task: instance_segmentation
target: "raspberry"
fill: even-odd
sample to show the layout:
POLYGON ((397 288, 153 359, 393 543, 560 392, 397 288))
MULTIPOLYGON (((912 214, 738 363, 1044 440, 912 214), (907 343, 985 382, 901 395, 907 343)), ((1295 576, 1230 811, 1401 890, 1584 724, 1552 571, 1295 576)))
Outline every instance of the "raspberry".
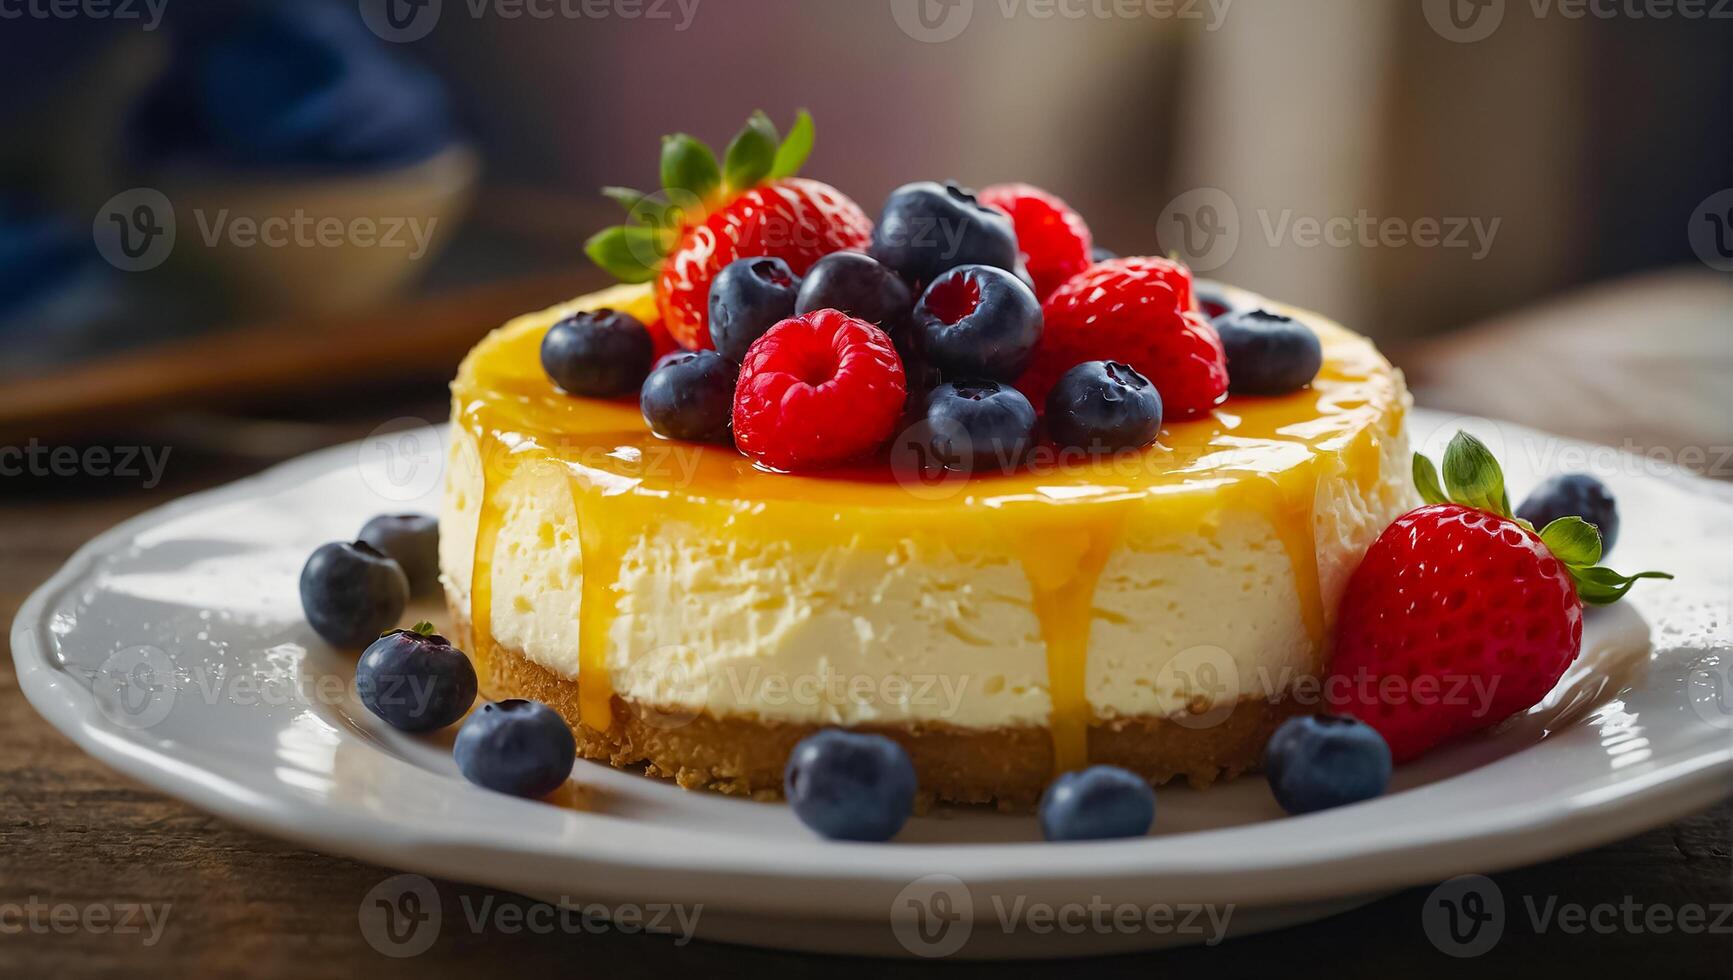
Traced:
POLYGON ((889 336, 879 328, 830 308, 782 321, 752 343, 743 361, 732 407, 735 439, 740 450, 762 465, 779 470, 809 469, 838 463, 869 454, 891 438, 907 396, 904 369, 889 336))
POLYGON ((1111 360, 1126 363, 1148 378, 1159 391, 1167 419, 1180 421, 1207 413, 1226 397, 1228 380, 1225 355, 1219 338, 1204 317, 1193 310, 1190 275, 1183 265, 1159 258, 1123 258, 1100 263, 1067 281, 1044 304, 1045 330, 1032 363, 1017 385, 1035 405, 1044 405, 1049 390, 1068 369, 1084 361, 1111 360))
POLYGON ((1082 217, 1056 196, 1028 184, 1013 183, 990 186, 980 193, 980 200, 1004 211, 1011 216, 1024 263, 1034 281, 1037 297, 1044 299, 1067 280, 1089 267, 1092 253, 1092 236, 1082 217))

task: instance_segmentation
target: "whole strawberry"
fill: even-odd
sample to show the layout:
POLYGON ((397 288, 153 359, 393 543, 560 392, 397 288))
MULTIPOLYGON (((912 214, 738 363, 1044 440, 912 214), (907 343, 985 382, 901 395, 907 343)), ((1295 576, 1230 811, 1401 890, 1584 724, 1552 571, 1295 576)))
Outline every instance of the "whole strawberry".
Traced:
POLYGON ((1092 236, 1084 220, 1061 199, 1029 184, 1010 183, 990 186, 979 192, 980 201, 1006 212, 1012 219, 1022 260, 1034 282, 1036 297, 1044 299, 1071 277, 1084 270, 1091 264, 1092 236))
POLYGON ((787 139, 782 139, 763 112, 756 113, 730 144, 720 165, 705 143, 683 134, 665 137, 662 150, 662 193, 651 196, 624 188, 607 188, 604 193, 627 207, 629 223, 599 232, 586 243, 586 251, 596 263, 625 282, 654 282, 662 326, 683 348, 698 349, 714 347, 707 323, 710 284, 720 270, 739 258, 765 256, 783 259, 796 276, 802 276, 821 256, 845 249, 864 249, 870 241, 872 222, 851 199, 826 184, 794 176, 811 151, 814 133, 811 117, 802 110, 787 139))
POLYGON ((1044 302, 1044 331, 1031 364, 1017 384, 1034 405, 1043 405, 1052 386, 1071 368, 1087 361, 1112 360, 1130 365, 1156 385, 1168 420, 1180 421, 1204 415, 1227 398, 1228 380, 1226 358, 1218 335, 1206 319, 1194 309, 1190 273, 1183 265, 1163 258, 1133 257, 1100 262, 1065 282, 1044 302))
POLYGON ((1427 504, 1400 517, 1375 541, 1348 583, 1340 608, 1334 657, 1324 692, 1335 710, 1360 718, 1385 737, 1397 762, 1417 757, 1438 744, 1488 727, 1537 703, 1549 692, 1580 651, 1583 605, 1617 602, 1639 578, 1671 578, 1655 571, 1627 577, 1598 565, 1602 546, 1595 528, 1575 516, 1557 519, 1539 531, 1512 515, 1499 466, 1482 442, 1460 432, 1446 448, 1443 489, 1430 459, 1415 454, 1414 479, 1427 504))

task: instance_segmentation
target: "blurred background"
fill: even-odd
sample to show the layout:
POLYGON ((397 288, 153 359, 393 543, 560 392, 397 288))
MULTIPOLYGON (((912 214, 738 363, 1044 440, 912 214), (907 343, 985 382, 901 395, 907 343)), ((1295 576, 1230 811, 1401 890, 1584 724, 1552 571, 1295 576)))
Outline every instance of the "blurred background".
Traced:
POLYGON ((465 349, 499 321, 604 284, 580 245, 616 213, 595 191, 603 184, 653 185, 660 135, 682 129, 722 146, 755 107, 785 126, 799 107, 812 109, 820 135, 807 173, 840 187, 875 215, 887 190, 912 179, 1025 180, 1064 196, 1090 223, 1098 243, 1123 254, 1179 252, 1202 273, 1321 311, 1372 337, 1407 370, 1422 403, 1581 435, 1733 478, 1733 337, 1733 5, 1647 0, 877 0, 0 0, 0 377, 0 445, 155 439, 179 450, 267 461, 362 433, 389 417, 442 418, 443 386, 465 349))

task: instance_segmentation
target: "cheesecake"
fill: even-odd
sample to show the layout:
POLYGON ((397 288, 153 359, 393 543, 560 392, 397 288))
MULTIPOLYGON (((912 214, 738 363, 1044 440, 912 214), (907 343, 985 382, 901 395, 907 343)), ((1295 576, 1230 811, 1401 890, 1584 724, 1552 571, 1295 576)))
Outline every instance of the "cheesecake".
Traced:
POLYGON ((1367 339, 1313 313, 1253 299, 1306 325, 1322 342, 1323 366, 1309 386, 1281 397, 1232 396, 1198 418, 1165 422, 1153 445, 1098 458, 1037 451, 1015 472, 965 475, 877 460, 801 473, 770 472, 729 446, 666 441, 650 431, 635 401, 572 397, 552 384, 537 355, 549 327, 578 312, 611 309, 655 325, 663 313, 651 285, 620 285, 505 324, 477 345, 457 372, 440 527, 440 575, 461 645, 471 653, 485 697, 534 699, 553 707, 572 726, 580 755, 701 788, 760 797, 777 796, 792 747, 821 728, 883 733, 907 749, 925 800, 1029 807, 1055 774, 1102 762, 1160 783, 1180 776, 1200 786, 1256 767, 1272 729, 1291 714, 1316 709, 1316 680, 1327 672, 1334 615, 1346 582, 1373 539, 1416 501, 1404 423, 1410 400, 1401 376, 1367 339))

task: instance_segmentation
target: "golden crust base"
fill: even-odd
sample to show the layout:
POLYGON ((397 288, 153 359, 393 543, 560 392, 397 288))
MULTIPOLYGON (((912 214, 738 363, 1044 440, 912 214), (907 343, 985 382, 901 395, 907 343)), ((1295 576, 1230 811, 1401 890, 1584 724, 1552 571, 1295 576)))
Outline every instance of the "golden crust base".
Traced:
MULTIPOLYGON (((522 698, 543 702, 558 711, 573 728, 579 756, 672 779, 682 787, 769 799, 780 798, 785 764, 796 743, 824 726, 665 710, 614 696, 611 728, 603 733, 580 723, 579 682, 560 676, 510 649, 475 646, 465 612, 453 606, 454 640, 472 655, 483 696, 491 699, 522 698)), ((1048 728, 1031 726, 986 730, 933 724, 916 726, 860 726, 857 730, 887 735, 907 750, 918 774, 922 802, 991 803, 1009 811, 1031 809, 1052 777, 1053 751, 1048 728)), ((1123 767, 1157 784, 1182 776, 1199 788, 1257 767, 1269 736, 1279 723, 1300 710, 1290 700, 1241 700, 1222 718, 1191 725, 1151 716, 1095 723, 1089 732, 1089 761, 1123 767)))

